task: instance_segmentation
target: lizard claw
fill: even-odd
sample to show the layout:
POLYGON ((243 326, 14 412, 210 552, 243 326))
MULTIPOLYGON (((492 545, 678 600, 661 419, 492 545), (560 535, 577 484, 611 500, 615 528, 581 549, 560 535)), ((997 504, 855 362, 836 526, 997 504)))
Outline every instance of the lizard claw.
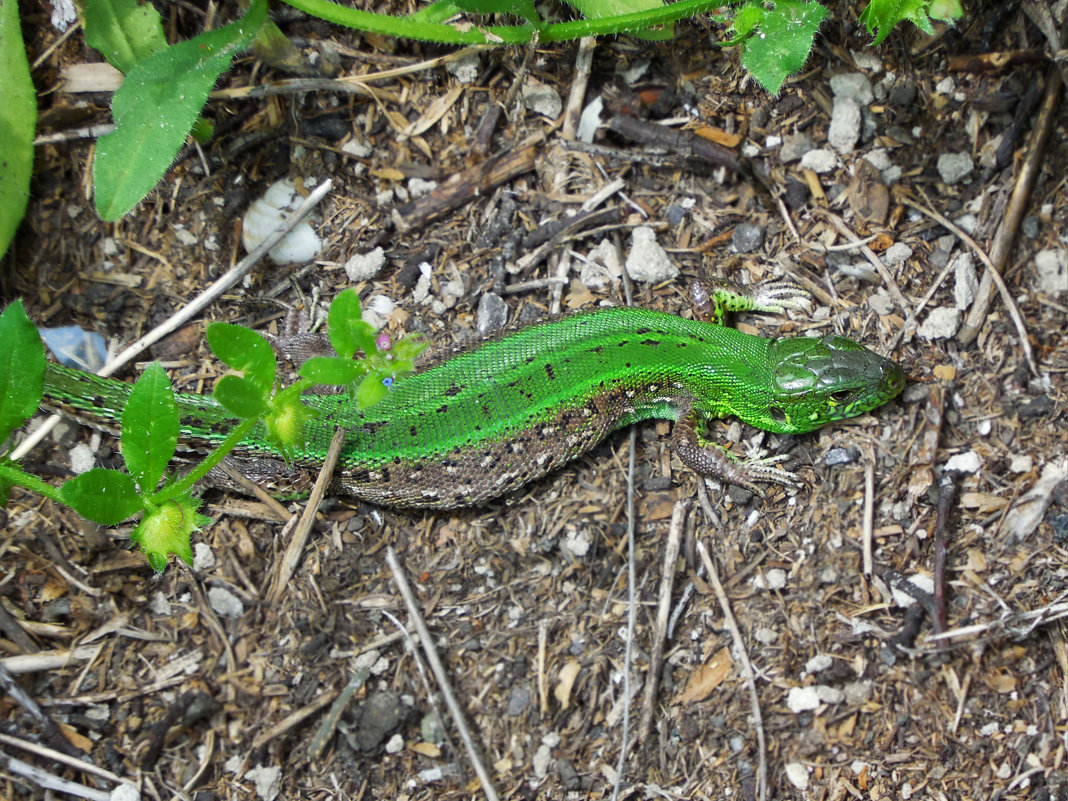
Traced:
POLYGON ((787 281, 779 281, 760 284, 752 294, 753 304, 753 310, 782 314, 788 309, 796 311, 806 310, 811 304, 811 294, 797 285, 787 281))

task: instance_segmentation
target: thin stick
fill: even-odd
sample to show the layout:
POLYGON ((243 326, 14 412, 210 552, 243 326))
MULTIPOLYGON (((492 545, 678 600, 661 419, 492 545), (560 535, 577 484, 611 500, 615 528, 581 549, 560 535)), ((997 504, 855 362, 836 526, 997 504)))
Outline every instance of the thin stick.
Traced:
MULTIPOLYGON (((910 305, 904 296, 896 280, 878 256, 866 245, 861 245, 860 251, 872 265, 880 276, 890 293, 906 317, 906 324, 911 330, 915 330, 917 323, 911 312, 910 305)), ((838 215, 826 211, 822 211, 823 216, 830 221, 835 228, 852 242, 859 243, 860 239, 845 223, 838 215)))
POLYGON ((627 562, 628 584, 628 613, 624 657, 622 725, 621 744, 613 786, 612 801, 618 801, 627 756, 629 749, 629 721, 631 701, 631 669, 633 662, 633 646, 636 624, 636 601, 635 528, 635 507, 634 474, 636 458, 636 429, 632 426, 629 439, 629 466, 627 480, 628 558, 627 562))
POLYGON ((543 619, 539 622, 538 635, 537 666, 537 678, 540 715, 543 720, 549 718, 548 682, 547 674, 545 669, 546 661, 548 626, 548 621, 543 619))
MULTIPOLYGON (((1041 375, 1034 361, 1026 327, 1021 314, 1010 292, 992 258, 986 254, 973 238, 938 212, 929 207, 903 197, 902 203, 930 217, 951 232, 972 249, 988 269, 984 276, 984 284, 987 277, 996 285, 1003 301, 1016 328, 1022 350, 1030 368, 1035 376, 1041 375)), ((958 340, 967 345, 974 341, 978 331, 976 326, 974 335, 967 333, 968 321, 958 334, 958 340)), ((989 305, 988 297, 982 311, 984 315, 989 305)), ((979 303, 978 299, 972 308, 973 313, 979 303)), ((974 316, 970 312, 968 320, 974 316)), ((982 286, 979 293, 982 295, 982 286)))
POLYGON ((940 480, 934 544, 934 588, 935 616, 933 622, 936 635, 943 632, 947 629, 946 590, 947 547, 946 536, 950 512, 956 490, 956 472, 952 470, 944 470, 940 480))
POLYGON ((684 519, 689 506, 688 501, 677 501, 674 506, 667 541, 665 545, 657 612, 650 658, 650 665, 647 673, 638 738, 638 742, 645 742, 650 735, 661 675, 671 604, 676 566, 680 550, 684 519))
POLYGON ((589 79, 591 72, 593 54, 596 47, 596 37, 584 37, 579 40, 578 50, 575 59, 575 66, 561 133, 562 137, 567 140, 571 140, 575 138, 589 79))
POLYGON ((715 593, 728 628, 736 646, 733 650, 742 667, 743 675, 750 697, 752 714, 758 742, 758 798, 762 801, 767 801, 767 776, 766 743, 761 711, 755 681, 755 674, 747 654, 742 636, 732 612, 729 601, 720 581, 717 568, 711 558, 703 542, 698 540, 696 547, 709 575, 709 581, 715 593))
POLYGON ((11 672, 4 665, 0 663, 0 688, 23 708, 37 723, 42 729, 49 743, 58 750, 76 759, 83 755, 82 750, 73 744, 52 718, 45 714, 36 701, 17 682, 11 672))
POLYGON ((370 671, 366 668, 360 668, 354 672, 349 681, 333 701, 327 714, 317 727, 316 732, 308 749, 309 759, 313 762, 318 762, 323 750, 336 731, 337 725, 344 710, 350 700, 366 682, 370 675, 370 671))
POLYGON ((252 750, 258 750, 274 740, 284 735, 311 717, 324 707, 334 701, 338 691, 327 691, 313 699, 304 706, 291 713, 267 729, 259 733, 252 742, 252 750))
POLYGON ((954 735, 959 727, 964 711, 972 678, 971 673, 968 673, 960 687, 960 691, 957 708, 953 721, 950 728, 950 734, 954 735))
MULTIPOLYGON (((969 345, 975 340, 986 319, 992 296, 991 283, 996 284, 1003 301, 1009 296, 999 273, 1007 262, 1012 245, 1029 203, 1034 184, 1041 171, 1049 134, 1057 117, 1062 87, 1061 76, 1055 64, 1047 74, 1046 90, 1032 134, 1026 159, 1020 171, 1004 215, 996 233, 991 250, 991 259, 985 261, 989 269, 984 275, 975 301, 957 338, 963 345, 969 345)), ((1032 362, 1028 350, 1028 362, 1032 362)))
POLYGON ((0 733, 0 743, 19 748, 39 756, 47 758, 78 770, 104 778, 117 783, 125 781, 120 776, 106 769, 84 760, 32 742, 6 734, 0 733))
MULTIPOLYGON (((755 674, 744 645, 744 641, 719 578, 718 571, 702 541, 698 540, 696 544, 697 552, 708 573, 709 579, 721 608, 728 629, 731 633, 735 646, 731 651, 737 658, 742 668, 743 677, 750 696, 751 710, 758 748, 757 797, 760 801, 767 801, 767 749, 765 733, 756 685, 755 674)), ((698 497, 703 512, 710 521, 716 521, 703 481, 698 481, 698 497)))
POLYGON ((81 645, 71 649, 45 651, 8 657, 0 658, 0 664, 13 674, 19 674, 64 668, 74 661, 80 661, 95 658, 100 648, 96 645, 81 645))
POLYGON ((457 749, 449 736, 445 722, 446 718, 439 706, 437 696, 430 684, 424 661, 420 658, 414 638, 397 617, 387 610, 383 609, 382 614, 392 622, 402 636, 403 642, 415 665, 426 695, 437 721, 444 739, 444 743, 450 752, 456 753, 457 749))
MULTIPOLYGON (((142 352, 146 348, 179 328, 199 313, 224 292, 239 282, 258 262, 263 256, 313 210, 332 187, 332 181, 327 179, 314 189, 291 217, 285 220, 281 227, 269 236, 236 265, 218 279, 187 305, 125 349, 101 369, 98 374, 102 376, 109 376, 142 352)), ((52 416, 20 443, 10 457, 15 460, 21 459, 46 436, 61 418, 58 414, 52 416)))
POLYGON ((874 483, 874 453, 865 465, 865 491, 862 522, 863 552, 863 574, 870 578, 873 570, 873 505, 874 483))
POLYGON ((498 801, 499 797, 464 718, 462 710, 453 692, 445 670, 439 658, 430 633, 422 617, 414 594, 406 578, 402 567, 392 546, 387 546, 386 560, 392 572, 393 579, 406 605, 412 624, 418 635, 425 655, 439 686, 447 707, 486 795, 489 801, 498 801))
POLYGON ((0 770, 8 771, 13 774, 22 776, 47 790, 54 790, 92 801, 109 801, 111 795, 108 791, 99 790, 67 780, 0 752, 0 770))
POLYGON ((299 522, 287 547, 266 597, 268 604, 275 604, 279 601, 295 571, 315 521, 316 514, 328 488, 345 439, 346 429, 338 427, 335 431, 323 465, 320 471, 299 522))

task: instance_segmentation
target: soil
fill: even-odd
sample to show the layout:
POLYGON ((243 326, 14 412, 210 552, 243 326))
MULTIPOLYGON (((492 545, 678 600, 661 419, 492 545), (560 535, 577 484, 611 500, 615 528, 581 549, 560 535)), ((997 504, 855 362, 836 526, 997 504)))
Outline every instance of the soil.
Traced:
MULTIPOLYGON (((812 309, 784 317, 743 315, 738 325, 766 335, 842 333, 900 361, 911 381, 900 398, 861 418, 799 437, 762 436, 727 419, 709 426, 712 440, 787 455, 801 487, 768 486, 763 497, 701 480, 671 455, 669 422, 638 426, 633 467, 627 430, 552 475, 486 507, 440 513, 385 510, 345 498, 329 498, 279 600, 267 596, 291 533, 261 502, 212 489, 204 495, 213 523, 195 535, 197 570, 175 560, 159 575, 129 545, 129 527, 99 530, 65 509, 16 490, 6 511, 0 574, 0 647, 20 689, 41 706, 37 718, 10 691, 2 698, 3 733, 57 747, 48 719, 97 766, 137 785, 147 798, 465 798, 485 795, 420 644, 386 556, 393 549, 493 786, 501 798, 756 799, 765 767, 769 797, 785 799, 1068 799, 1068 702, 1066 446, 1068 139, 1061 101, 1048 42, 1021 3, 967 3, 963 20, 929 38, 908 24, 871 49, 849 3, 835 2, 805 70, 773 97, 750 78, 710 17, 681 22, 668 42, 609 37, 596 43, 581 106, 602 95, 602 125, 589 145, 574 142, 570 126, 524 105, 524 87, 548 86, 565 102, 576 87, 577 43, 478 51, 465 84, 441 60, 451 49, 365 36, 274 9, 318 77, 365 76, 357 91, 287 73, 242 55, 204 111, 217 133, 206 145, 186 148, 159 186, 121 222, 101 222, 91 200, 93 141, 72 132, 110 121, 108 92, 66 92, 63 70, 101 59, 78 32, 62 40, 43 6, 23 4, 23 26, 41 107, 31 205, 1 272, 4 303, 20 297, 39 326, 79 325, 125 346, 188 303, 241 257, 241 215, 275 181, 291 177, 303 188, 334 181, 313 223, 324 244, 311 264, 264 263, 122 377, 158 357, 182 391, 206 391, 221 370, 204 345, 203 324, 220 319, 279 334, 293 311, 314 318, 348 284, 346 261, 381 246, 386 263, 373 278, 353 283, 363 299, 389 298, 383 321, 394 336, 419 330, 438 352, 476 335, 480 314, 503 302, 509 322, 610 302, 689 314, 688 281, 707 274, 749 283, 785 277, 813 293, 812 309), (653 284, 581 272, 602 241, 625 262, 636 226, 649 226, 681 274, 653 284), (1039 374, 1029 368, 1019 331, 997 289, 971 343, 959 335, 985 255, 998 251, 1039 374), (843 144, 830 124, 841 74, 875 90, 856 100, 861 138, 843 144), (619 187, 594 205, 603 215, 558 231, 595 193, 617 180, 619 187), (710 554, 741 638, 736 640, 699 553, 710 554), (456 191, 450 176, 488 176, 496 158, 515 172, 456 191), (656 613, 667 567, 667 609, 678 618, 666 628, 656 613), (249 98, 238 89, 274 82, 279 93, 249 98), (673 516, 681 554, 664 567, 673 516), (973 167, 961 178, 944 170, 964 153, 973 167), (1020 190, 1026 202, 1019 225, 1005 229, 1020 190), (1033 133, 1046 113, 1055 115, 1044 145, 1033 133), (1060 278, 1041 277, 1060 258, 1060 278), (1020 188, 1033 163, 1033 189, 1020 188)), ((67 475, 72 444, 91 442, 99 464, 113 463, 118 442, 75 427, 34 450, 25 463, 46 475, 67 475)), ((114 783, 4 741, 3 753, 87 787, 112 789, 114 783)), ((192 36, 205 25, 203 3, 181 3, 162 11, 171 37, 192 36)), ((0 779, 7 798, 45 797, 7 764, 0 779)))

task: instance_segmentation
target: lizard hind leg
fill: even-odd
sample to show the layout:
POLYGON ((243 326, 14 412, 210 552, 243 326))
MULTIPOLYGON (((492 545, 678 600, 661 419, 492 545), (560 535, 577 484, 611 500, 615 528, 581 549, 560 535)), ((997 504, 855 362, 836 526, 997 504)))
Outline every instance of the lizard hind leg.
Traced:
POLYGON ((724 448, 708 441, 703 436, 706 420, 692 408, 681 408, 672 429, 672 448, 682 462, 702 476, 713 476, 725 482, 740 486, 763 498, 764 492, 755 482, 760 481, 780 484, 791 487, 801 486, 796 474, 779 467, 774 463, 786 457, 778 456, 762 459, 750 459, 743 461, 734 457, 724 448))
POLYGON ((811 302, 811 295, 804 289, 788 281, 777 281, 747 286, 743 286, 732 281, 722 280, 709 281, 695 280, 690 287, 692 308, 697 319, 717 324, 724 324, 726 315, 732 312, 752 311, 782 314, 788 310, 806 310, 811 302))

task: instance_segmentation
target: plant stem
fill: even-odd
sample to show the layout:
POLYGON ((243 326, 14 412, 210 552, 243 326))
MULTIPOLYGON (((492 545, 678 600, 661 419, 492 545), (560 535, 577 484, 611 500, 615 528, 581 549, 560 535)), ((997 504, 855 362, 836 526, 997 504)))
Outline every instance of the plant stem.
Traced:
POLYGON ((249 433, 259 420, 253 418, 245 420, 236 427, 217 448, 207 455, 204 460, 176 483, 165 487, 152 497, 153 503, 161 504, 168 500, 178 497, 192 489, 196 482, 204 477, 249 433))
POLYGON ((536 28, 531 25, 495 26, 475 26, 429 23, 408 18, 374 13, 339 5, 327 0, 284 0, 287 4, 318 18, 347 27, 391 36, 458 45, 485 44, 524 44, 531 41, 536 30, 540 43, 571 40, 587 36, 620 34, 672 23, 680 19, 706 12, 722 5, 721 0, 682 0, 677 3, 645 11, 547 25, 536 28))
POLYGON ((59 503, 66 505, 61 498, 58 489, 34 475, 23 472, 12 462, 5 460, 0 462, 0 483, 23 487, 59 503))

